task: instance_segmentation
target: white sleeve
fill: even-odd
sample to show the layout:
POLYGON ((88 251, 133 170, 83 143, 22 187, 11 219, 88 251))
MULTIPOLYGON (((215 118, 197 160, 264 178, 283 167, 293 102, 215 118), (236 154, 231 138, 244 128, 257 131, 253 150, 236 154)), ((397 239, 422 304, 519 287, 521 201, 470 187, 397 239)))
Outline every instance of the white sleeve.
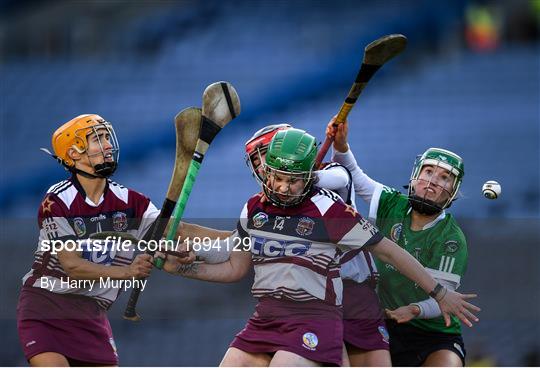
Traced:
MULTIPOLYGON (((430 319, 438 317, 442 315, 439 305, 435 299, 430 297, 422 301, 410 304, 418 306, 420 310, 420 314, 415 318, 420 319, 430 319)), ((444 286, 450 290, 455 290, 456 288, 454 283, 446 281, 447 280, 436 279, 440 284, 444 286)))
POLYGON ((334 191, 345 188, 349 185, 349 175, 343 167, 337 166, 331 169, 325 170, 319 170, 315 172, 318 179, 317 186, 328 189, 334 191))
POLYGON ((356 208, 354 193, 354 187, 351 175, 348 170, 344 166, 337 163, 331 163, 321 170, 316 171, 317 180, 316 184, 318 187, 331 190, 338 194, 344 202, 350 205, 354 208, 356 208))
POLYGON ((249 236, 248 229, 248 217, 247 219, 248 214, 247 203, 246 203, 243 208, 240 215, 237 226, 236 236, 244 237, 248 237, 249 236))
POLYGON ((381 186, 383 185, 372 179, 366 174, 362 170, 358 165, 350 148, 347 152, 343 153, 333 150, 332 161, 336 162, 341 164, 349 170, 352 176, 353 181, 356 194, 362 198, 366 203, 370 203, 374 192, 377 186, 381 186))
POLYGON ((238 237, 238 232, 236 229, 229 238, 225 239, 217 239, 212 241, 212 247, 209 249, 205 249, 205 247, 197 247, 194 251, 195 255, 201 260, 209 264, 216 264, 225 262, 229 260, 232 249, 235 243, 234 239, 238 237))
POLYGON ((140 225, 138 229, 134 231, 128 231, 138 239, 141 239, 146 233, 149 228, 159 215, 160 212, 152 202, 150 201, 147 208, 142 217, 140 225))
POLYGON ((247 216, 248 212, 246 203, 243 207, 241 214, 237 224, 237 229, 233 231, 229 238, 223 239, 217 239, 213 240, 210 249, 205 249, 205 247, 198 247, 194 249, 190 246, 194 251, 195 255, 201 260, 209 264, 216 264, 225 262, 229 260, 235 243, 235 238, 249 236, 248 233, 247 223, 248 221, 247 216))

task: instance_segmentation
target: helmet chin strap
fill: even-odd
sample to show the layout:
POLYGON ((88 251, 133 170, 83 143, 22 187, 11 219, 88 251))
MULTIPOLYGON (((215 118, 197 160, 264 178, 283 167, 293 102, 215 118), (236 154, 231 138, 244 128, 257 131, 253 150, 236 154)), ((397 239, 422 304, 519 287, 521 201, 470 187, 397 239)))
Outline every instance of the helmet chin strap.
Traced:
POLYGON ((420 197, 413 193, 408 199, 412 209, 424 215, 431 216, 439 213, 444 209, 440 205, 433 201, 420 197))
POLYGON ((76 174, 80 174, 80 175, 90 179, 101 179, 110 177, 114 172, 116 168, 116 163, 105 163, 94 166, 94 170, 96 174, 92 174, 82 170, 75 167, 69 167, 64 165, 69 171, 76 174))

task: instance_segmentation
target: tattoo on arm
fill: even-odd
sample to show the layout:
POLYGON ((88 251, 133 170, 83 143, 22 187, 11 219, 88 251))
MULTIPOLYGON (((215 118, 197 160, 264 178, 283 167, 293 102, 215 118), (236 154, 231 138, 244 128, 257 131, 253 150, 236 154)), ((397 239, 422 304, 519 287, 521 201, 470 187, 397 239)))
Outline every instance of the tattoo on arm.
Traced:
POLYGON ((193 263, 189 264, 180 264, 176 271, 179 275, 194 275, 198 273, 199 267, 199 263, 193 263))

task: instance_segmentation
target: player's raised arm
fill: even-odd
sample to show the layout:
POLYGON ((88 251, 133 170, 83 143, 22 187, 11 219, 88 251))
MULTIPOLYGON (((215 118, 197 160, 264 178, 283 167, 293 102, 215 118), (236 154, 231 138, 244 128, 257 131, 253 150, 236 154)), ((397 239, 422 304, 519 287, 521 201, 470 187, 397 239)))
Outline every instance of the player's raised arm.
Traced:
POLYGON ((365 202, 370 203, 375 191, 383 187, 382 185, 369 177, 359 166, 348 144, 347 138, 348 134, 348 122, 346 121, 336 127, 332 126, 336 118, 334 116, 328 124, 326 131, 327 136, 333 137, 334 141, 333 145, 334 149, 332 161, 339 163, 348 169, 351 174, 356 194, 362 198, 365 202))

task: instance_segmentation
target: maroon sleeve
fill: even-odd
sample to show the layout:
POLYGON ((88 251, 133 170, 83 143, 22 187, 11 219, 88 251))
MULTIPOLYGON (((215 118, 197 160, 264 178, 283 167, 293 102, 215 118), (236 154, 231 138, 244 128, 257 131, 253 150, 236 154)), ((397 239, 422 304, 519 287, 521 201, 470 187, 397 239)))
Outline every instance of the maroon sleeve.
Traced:
POLYGON ((377 243, 384 237, 375 226, 361 216, 354 208, 338 200, 328 209, 323 218, 325 223, 329 238, 331 242, 351 248, 360 248, 364 246, 377 243))

